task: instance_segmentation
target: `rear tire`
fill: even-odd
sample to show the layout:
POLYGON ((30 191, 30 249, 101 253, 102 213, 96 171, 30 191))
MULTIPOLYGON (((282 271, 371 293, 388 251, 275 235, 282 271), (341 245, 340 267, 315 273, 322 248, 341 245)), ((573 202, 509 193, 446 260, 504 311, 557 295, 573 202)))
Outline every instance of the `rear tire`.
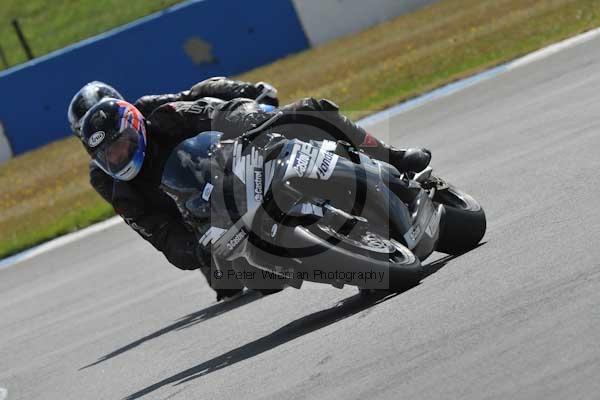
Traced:
POLYGON ((476 247, 482 239, 486 230, 486 218, 485 213, 477 201, 467 194, 451 186, 438 192, 434 197, 435 202, 443 204, 443 214, 441 220, 441 229, 440 236, 436 250, 451 255, 458 255, 466 252, 476 247))

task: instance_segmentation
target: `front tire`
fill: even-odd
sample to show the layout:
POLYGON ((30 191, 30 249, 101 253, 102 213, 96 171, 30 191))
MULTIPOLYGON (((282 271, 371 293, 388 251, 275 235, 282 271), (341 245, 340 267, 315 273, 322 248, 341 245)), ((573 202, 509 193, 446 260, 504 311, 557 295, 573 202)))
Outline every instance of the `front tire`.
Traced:
MULTIPOLYGON (((337 243, 336 245, 353 253, 358 254, 371 260, 370 263, 375 264, 387 263, 389 272, 388 279, 388 285, 389 291, 403 291, 415 286, 420 282, 424 275, 422 266, 419 259, 408 249, 397 242, 389 239, 377 233, 366 230, 357 234, 355 231, 347 235, 339 233, 329 227, 325 227, 321 225, 318 225, 311 230, 323 239, 328 240, 334 239, 337 243)), ((368 269, 368 264, 364 266, 368 269)))

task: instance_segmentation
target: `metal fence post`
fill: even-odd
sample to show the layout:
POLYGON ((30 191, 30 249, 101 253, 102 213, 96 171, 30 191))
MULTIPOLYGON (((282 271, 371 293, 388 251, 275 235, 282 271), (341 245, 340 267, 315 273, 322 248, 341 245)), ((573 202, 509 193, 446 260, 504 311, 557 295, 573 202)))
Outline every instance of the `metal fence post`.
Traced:
POLYGON ((23 48, 29 60, 33 60, 34 56, 24 35, 22 31, 19 23, 17 19, 13 19, 12 24, 15 30, 23 48))
POLYGON ((2 61, 4 65, 4 68, 9 68, 8 60, 7 59, 4 51, 1 45, 0 48, 0 58, 2 61))

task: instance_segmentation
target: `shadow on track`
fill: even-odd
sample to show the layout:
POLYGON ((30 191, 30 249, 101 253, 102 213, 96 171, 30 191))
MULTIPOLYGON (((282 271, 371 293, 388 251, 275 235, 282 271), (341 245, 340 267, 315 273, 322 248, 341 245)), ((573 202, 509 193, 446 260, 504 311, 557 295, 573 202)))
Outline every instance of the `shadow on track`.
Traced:
POLYGON ((96 361, 79 369, 79 371, 92 367, 122 354, 137 347, 146 342, 152 340, 170 332, 184 329, 218 316, 222 314, 240 307, 260 299, 263 296, 258 292, 252 291, 239 298, 234 301, 222 303, 218 303, 202 310, 190 314, 181 318, 172 324, 155 332, 141 338, 108 354, 103 356, 96 361))
POLYGON ((459 254, 453 255, 447 255, 435 261, 425 265, 423 264, 424 274, 422 279, 426 279, 429 276, 434 274, 447 265, 451 261, 464 255, 476 250, 481 247, 487 244, 487 242, 481 242, 474 248, 459 254))
MULTIPOLYGON (((261 298, 260 292, 250 292, 241 298, 233 302, 225 303, 219 303, 181 318, 172 324, 155 332, 141 338, 108 354, 103 356, 96 361, 80 368, 80 371, 97 365, 105 361, 109 360, 137 347, 146 342, 152 340, 170 332, 184 329, 218 316, 222 314, 255 301, 261 298)), ((446 264, 460 255, 456 256, 447 256, 424 266, 425 272, 424 278, 433 274, 445 266, 446 264)), ((321 313, 329 313, 337 310, 341 306, 342 314, 344 308, 353 309, 357 300, 352 297, 331 308, 304 318, 318 318, 321 313), (349 305, 345 305, 345 301, 350 301, 349 305)), ((365 303, 366 307, 359 309, 351 314, 343 315, 340 319, 344 318, 378 303, 377 302, 378 295, 372 299, 376 303, 365 303)), ((298 320, 271 334, 280 333, 284 329, 289 330, 298 320)), ((327 325, 337 321, 337 319, 328 323, 327 325)), ((311 331, 299 334, 302 335, 311 331)), ((318 327, 312 330, 321 328, 318 327)))
POLYGON ((451 261, 460 256, 461 255, 447 255, 447 256, 425 265, 423 265, 424 273, 422 280, 434 274, 447 265, 451 261))
MULTIPOLYGON (((284 326, 268 335, 246 344, 221 355, 171 376, 128 396, 123 400, 135 400, 147 395, 169 384, 179 385, 191 381, 261 354, 302 336, 328 326, 395 297, 411 289, 411 287, 402 292, 394 293, 382 292, 366 296, 354 295, 339 302, 332 307, 303 317, 284 326)), ((446 266, 450 261, 462 255, 447 256, 423 266, 425 270, 423 279, 435 273, 446 266)), ((166 330, 177 329, 178 323, 164 329, 166 330)), ((145 337, 142 341, 149 340, 145 337)), ((106 355, 104 359, 110 358, 106 355)))
POLYGON ((355 295, 338 302, 335 306, 303 317, 284 326, 268 335, 183 371, 128 396, 124 400, 132 400, 140 398, 159 389, 164 386, 172 383, 176 386, 204 376, 273 349, 292 340, 330 325, 390 299, 401 293, 383 293, 369 296, 355 295))

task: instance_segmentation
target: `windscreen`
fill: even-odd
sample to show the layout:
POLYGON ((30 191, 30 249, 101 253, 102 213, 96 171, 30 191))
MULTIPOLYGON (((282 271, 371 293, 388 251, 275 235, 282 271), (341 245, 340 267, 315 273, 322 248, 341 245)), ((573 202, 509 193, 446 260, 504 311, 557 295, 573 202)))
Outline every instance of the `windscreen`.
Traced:
POLYGON ((187 223, 200 219, 204 222, 211 217, 211 206, 210 197, 212 193, 212 174, 219 173, 216 169, 212 156, 217 147, 221 134, 217 132, 205 132, 184 141, 174 148, 164 167, 162 176, 161 189, 173 199, 186 219, 192 219, 187 223))

